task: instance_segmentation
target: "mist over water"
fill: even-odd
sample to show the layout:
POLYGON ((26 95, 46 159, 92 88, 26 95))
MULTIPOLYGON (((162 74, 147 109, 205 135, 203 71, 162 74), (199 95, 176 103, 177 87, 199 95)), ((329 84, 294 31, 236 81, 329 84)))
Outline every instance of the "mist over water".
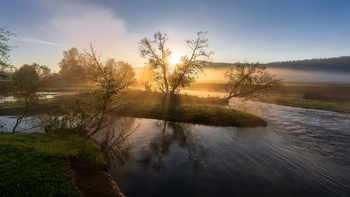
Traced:
POLYGON ((132 135, 130 140, 133 144, 132 153, 133 159, 123 166, 113 167, 109 170, 124 193, 129 196, 148 195, 159 195, 163 196, 180 195, 195 196, 252 195, 347 195, 350 191, 350 114, 288 107, 256 102, 242 102, 238 100, 231 100, 230 107, 250 112, 262 117, 268 122, 268 127, 249 128, 215 127, 146 119, 137 119, 133 124, 140 123, 141 127, 132 135))

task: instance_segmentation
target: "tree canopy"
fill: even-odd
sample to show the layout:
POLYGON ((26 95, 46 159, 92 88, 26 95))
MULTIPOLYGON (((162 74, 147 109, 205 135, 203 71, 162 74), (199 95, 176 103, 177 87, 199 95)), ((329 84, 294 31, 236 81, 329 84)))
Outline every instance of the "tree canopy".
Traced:
POLYGON ((12 48, 11 46, 7 44, 7 41, 9 41, 11 36, 15 36, 15 34, 5 29, 0 27, 0 77, 2 78, 6 78, 6 70, 12 66, 9 64, 10 52, 12 48))
POLYGON ((63 58, 59 63, 60 69, 59 73, 60 72, 62 79, 66 82, 76 83, 85 81, 84 80, 85 69, 86 61, 86 55, 83 53, 79 53, 78 49, 73 47, 69 50, 63 52, 63 58))
POLYGON ((199 31, 195 39, 191 40, 186 40, 186 42, 191 51, 190 55, 185 55, 181 57, 180 62, 172 67, 169 61, 173 53, 170 49, 166 47, 166 43, 168 39, 167 35, 160 32, 155 33, 152 40, 147 38, 143 38, 139 43, 139 48, 141 56, 148 59, 148 64, 153 70, 153 78, 156 83, 158 87, 162 92, 167 94, 169 93, 173 94, 179 92, 179 88, 188 86, 195 81, 195 79, 203 70, 208 61, 213 54, 213 53, 205 50, 209 47, 208 40, 205 36, 206 32, 199 31))
POLYGON ((21 123, 23 119, 28 113, 32 106, 38 102, 41 96, 38 92, 42 91, 48 78, 50 74, 50 69, 45 66, 41 66, 35 63, 31 65, 25 64, 14 72, 12 79, 13 79, 13 87, 12 87, 16 100, 23 106, 23 110, 17 118, 16 122, 12 131, 15 132, 17 127, 21 123))
POLYGON ((282 81, 281 79, 277 79, 276 76, 272 75, 266 71, 266 67, 263 66, 257 63, 253 64, 241 63, 236 63, 234 67, 230 67, 225 73, 225 77, 227 81, 225 88, 228 93, 228 95, 226 98, 227 101, 234 97, 249 98, 257 96, 265 90, 276 87, 280 86, 282 81))

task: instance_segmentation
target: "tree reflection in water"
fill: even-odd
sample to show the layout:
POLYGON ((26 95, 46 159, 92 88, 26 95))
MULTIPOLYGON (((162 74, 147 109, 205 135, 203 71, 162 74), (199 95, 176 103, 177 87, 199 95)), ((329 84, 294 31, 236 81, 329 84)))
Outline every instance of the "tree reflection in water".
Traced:
POLYGON ((106 158, 110 165, 115 166, 118 164, 123 165, 132 159, 131 151, 132 145, 129 141, 130 136, 140 125, 138 124, 134 127, 136 118, 128 118, 124 117, 122 118, 118 117, 114 117, 114 121, 110 121, 112 125, 109 125, 107 129, 103 130, 93 138, 98 142, 100 149, 103 153, 105 158, 106 158))
POLYGON ((156 128, 162 129, 150 143, 150 148, 151 152, 142 159, 137 161, 146 166, 152 163, 155 172, 159 172, 166 167, 163 161, 163 159, 166 155, 170 153, 172 144, 177 141, 179 147, 185 149, 187 153, 187 159, 185 163, 183 163, 185 166, 190 165, 194 170, 198 170, 205 164, 207 155, 208 155, 208 150, 205 149, 200 139, 200 138, 193 136, 191 132, 192 126, 189 124, 177 122, 167 121, 160 121, 156 122, 156 128))

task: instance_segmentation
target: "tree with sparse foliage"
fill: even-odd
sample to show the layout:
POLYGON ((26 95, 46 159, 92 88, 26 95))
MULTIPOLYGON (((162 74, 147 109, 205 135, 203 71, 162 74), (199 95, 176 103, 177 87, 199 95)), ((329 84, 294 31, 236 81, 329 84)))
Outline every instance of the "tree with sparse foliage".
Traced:
POLYGON ((120 105, 119 98, 125 93, 127 88, 134 80, 135 74, 131 66, 124 62, 117 62, 113 59, 109 59, 105 62, 101 61, 97 52, 90 44, 90 49, 85 51, 85 68, 86 72, 84 81, 85 80, 92 90, 86 95, 89 99, 78 98, 75 107, 66 109, 64 118, 60 118, 57 120, 65 120, 65 123, 59 122, 59 124, 63 124, 64 129, 73 130, 80 130, 79 132, 87 137, 91 137, 102 130, 109 126, 111 114, 114 113, 116 108, 120 105))
POLYGON ((12 67, 9 63, 9 59, 10 55, 9 53, 11 50, 13 48, 6 43, 9 40, 11 36, 15 36, 15 34, 5 29, 0 27, 0 77, 2 78, 6 78, 6 70, 12 67))
POLYGON ((226 98, 227 103, 231 98, 237 97, 244 98, 251 98, 257 96, 266 90, 280 86, 282 84, 282 80, 276 78, 276 76, 271 74, 267 72, 265 67, 257 63, 253 64, 241 63, 236 63, 235 66, 229 68, 224 75, 227 80, 225 87, 226 91, 228 92, 228 96, 226 98))
POLYGON ((123 128, 123 125, 120 125, 119 117, 115 114, 116 110, 120 105, 120 97, 125 94, 128 87, 134 80, 135 74, 131 66, 124 62, 117 62, 112 59, 102 62, 93 46, 90 43, 90 49, 85 51, 85 68, 86 72, 85 77, 87 84, 91 87, 92 91, 84 95, 84 98, 78 96, 74 106, 63 106, 61 112, 55 116, 48 117, 43 123, 44 132, 61 133, 68 132, 73 133, 77 133, 89 138, 95 139, 102 151, 105 155, 107 159, 116 155, 120 157, 122 153, 126 157, 130 147, 126 140, 133 131, 132 130, 123 128))
POLYGON ((141 56, 148 59, 148 64, 153 70, 153 77, 158 87, 163 93, 168 94, 174 94, 179 92, 179 88, 188 86, 195 81, 196 77, 201 73, 202 73, 205 66, 208 62, 213 53, 205 50, 209 47, 208 40, 205 36, 206 32, 201 32, 201 31, 197 33, 197 38, 193 40, 185 40, 191 51, 190 55, 186 55, 181 57, 180 62, 173 67, 175 68, 171 68, 169 61, 172 55, 172 51, 166 47, 166 42, 168 39, 167 35, 160 32, 154 34, 153 41, 147 38, 143 38, 139 44, 140 46, 139 48, 141 56))
POLYGON ((13 86, 14 96, 19 103, 23 106, 23 110, 21 114, 17 118, 14 126, 12 132, 15 133, 17 128, 21 123, 28 113, 34 104, 36 104, 39 100, 41 95, 39 93, 45 87, 45 83, 50 75, 50 69, 45 66, 41 66, 35 63, 31 65, 25 64, 14 72, 12 79, 13 79, 13 86))

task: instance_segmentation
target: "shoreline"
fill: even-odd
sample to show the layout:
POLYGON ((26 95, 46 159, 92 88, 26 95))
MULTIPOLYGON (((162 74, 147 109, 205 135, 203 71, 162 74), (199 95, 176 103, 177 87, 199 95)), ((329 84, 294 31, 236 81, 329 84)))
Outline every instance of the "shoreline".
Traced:
POLYGON ((0 157, 0 172, 2 175, 0 178, 0 196, 99 196, 125 196, 120 190, 117 184, 112 177, 107 171, 107 163, 105 159, 95 143, 91 140, 77 136, 78 135, 64 136, 41 133, 19 133, 11 134, 0 134, 0 152, 2 157, 0 157))

